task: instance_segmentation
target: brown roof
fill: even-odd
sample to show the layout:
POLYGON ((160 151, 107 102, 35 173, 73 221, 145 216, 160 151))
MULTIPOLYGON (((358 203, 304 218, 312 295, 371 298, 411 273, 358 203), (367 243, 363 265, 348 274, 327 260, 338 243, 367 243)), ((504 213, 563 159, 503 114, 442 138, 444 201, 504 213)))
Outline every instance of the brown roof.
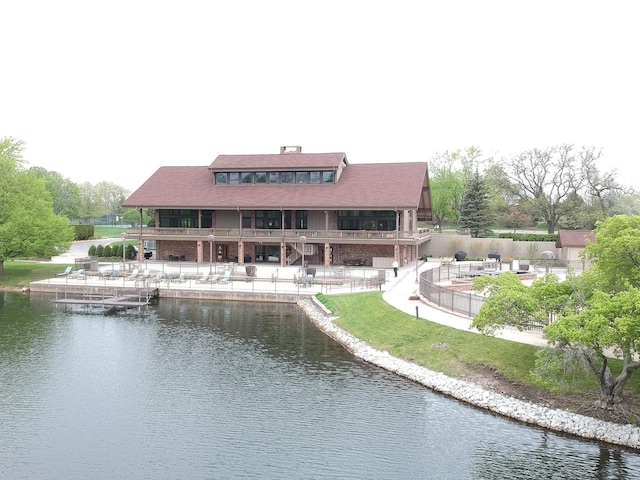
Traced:
POLYGON ((262 169, 266 170, 273 169, 279 170, 298 169, 337 169, 343 161, 347 162, 345 153, 297 153, 266 154, 250 155, 220 155, 211 163, 210 168, 216 171, 225 171, 249 169, 262 169))
POLYGON ((556 248, 584 248, 586 245, 586 239, 593 243, 595 242, 595 234, 590 230, 559 230, 556 242, 556 248))
MULTIPOLYGON (((276 185, 214 185, 212 172, 206 166, 178 167, 161 167, 122 204, 127 208, 253 209, 257 208, 268 209, 292 208, 307 209, 410 209, 423 208, 420 204, 423 187, 427 173, 427 162, 417 163, 395 163, 350 165, 346 167, 338 182, 334 184, 276 185)), ((287 158, 294 154, 274 155, 287 158)))

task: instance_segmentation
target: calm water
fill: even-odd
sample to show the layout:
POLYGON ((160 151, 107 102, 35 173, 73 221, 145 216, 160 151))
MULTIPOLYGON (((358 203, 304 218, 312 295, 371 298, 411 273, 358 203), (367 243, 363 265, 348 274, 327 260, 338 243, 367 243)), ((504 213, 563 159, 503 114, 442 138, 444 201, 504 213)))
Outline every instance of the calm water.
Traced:
POLYGON ((566 437, 515 423, 453 401, 354 358, 320 332, 293 306, 161 300, 147 315, 97 314, 53 305, 48 297, 0 294, 0 479, 198 479, 267 478, 416 479, 424 478, 487 479, 524 478, 537 479, 640 478, 640 454, 566 437))

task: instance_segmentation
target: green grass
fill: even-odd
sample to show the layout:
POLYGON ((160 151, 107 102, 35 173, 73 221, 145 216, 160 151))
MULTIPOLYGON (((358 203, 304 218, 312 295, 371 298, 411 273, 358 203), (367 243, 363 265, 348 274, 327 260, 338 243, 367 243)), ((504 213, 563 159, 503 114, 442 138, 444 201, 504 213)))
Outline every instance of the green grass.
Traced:
MULTIPOLYGON (((0 287, 19 287, 28 286, 30 282, 47 278, 55 277, 58 273, 62 273, 68 265, 43 263, 30 261, 8 260, 4 262, 4 275, 0 276, 0 287)), ((74 266, 72 263, 68 266, 74 266)))
MULTIPOLYGON (((379 292, 358 294, 329 296, 320 295, 319 300, 339 317, 335 323, 377 349, 388 351, 392 355, 412 362, 434 371, 458 378, 471 374, 480 367, 488 367, 514 381, 548 390, 552 389, 531 374, 535 367, 536 353, 540 347, 494 338, 448 327, 420 319, 400 311, 385 302, 379 292)), ((569 392, 574 394, 597 390, 598 386, 591 374, 577 376, 569 392)), ((640 376, 636 375, 628 384, 628 388, 636 393, 640 392, 640 376)), ((620 371, 621 362, 615 360, 610 363, 615 374, 620 371)))
POLYGON ((122 233, 127 231, 127 229, 123 227, 101 226, 96 225, 94 228, 94 239, 107 238, 120 238, 122 233))

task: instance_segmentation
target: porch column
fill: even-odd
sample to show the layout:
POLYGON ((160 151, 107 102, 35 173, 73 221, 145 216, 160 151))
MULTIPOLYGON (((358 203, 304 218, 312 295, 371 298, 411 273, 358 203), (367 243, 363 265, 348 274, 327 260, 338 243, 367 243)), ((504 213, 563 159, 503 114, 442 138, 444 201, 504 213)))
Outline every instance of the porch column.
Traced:
POLYGON ((324 247, 324 266, 328 267, 329 266, 331 265, 331 260, 330 256, 331 252, 330 244, 325 242, 324 247))
POLYGON ((403 263, 401 258, 400 257, 400 248, 399 244, 395 244, 394 247, 394 260, 400 265, 403 263))
POLYGON ((241 240, 239 240, 238 245, 238 265, 244 265, 244 242, 241 240))
POLYGON ((286 264, 286 244, 284 240, 281 240, 280 245, 280 266, 285 268, 286 264))
MULTIPOLYGON (((138 240, 138 244, 137 261, 142 263, 145 259, 144 258, 144 240, 140 239, 138 240)), ((156 253, 157 255, 157 251, 156 249, 156 253)))
POLYGON ((203 242, 202 240, 198 240, 197 243, 197 257, 196 261, 201 264, 204 260, 203 247, 203 242))

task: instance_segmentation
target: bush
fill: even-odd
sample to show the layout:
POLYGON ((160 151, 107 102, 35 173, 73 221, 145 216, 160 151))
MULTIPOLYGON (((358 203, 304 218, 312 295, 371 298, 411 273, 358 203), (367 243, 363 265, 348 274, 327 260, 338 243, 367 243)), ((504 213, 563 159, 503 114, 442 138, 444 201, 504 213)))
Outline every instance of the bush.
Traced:
POLYGON ((76 241, 85 240, 89 239, 94 238, 95 229, 93 224, 74 224, 73 227, 75 231, 75 237, 74 237, 76 241))
POLYGON ((557 234, 547 234, 525 233, 501 233, 497 236, 500 238, 510 238, 514 241, 527 241, 534 242, 538 241, 547 242, 555 242, 557 239, 557 234))

